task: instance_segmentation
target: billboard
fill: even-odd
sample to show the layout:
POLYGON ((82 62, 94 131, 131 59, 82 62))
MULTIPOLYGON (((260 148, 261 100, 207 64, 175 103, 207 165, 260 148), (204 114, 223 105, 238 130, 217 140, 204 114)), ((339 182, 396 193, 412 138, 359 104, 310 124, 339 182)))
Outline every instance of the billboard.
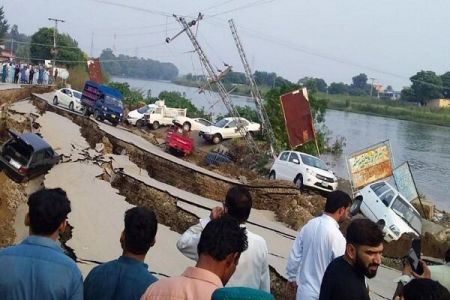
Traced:
POLYGON ((348 159, 348 167, 353 188, 357 190, 373 182, 383 179, 392 175, 392 164, 389 146, 386 142, 384 142, 362 150, 352 154, 348 159))
POLYGON ((102 75, 100 62, 99 58, 94 58, 96 59, 88 60, 87 63, 89 76, 90 80, 95 82, 101 84, 103 80, 103 76, 102 75))
POLYGON ((309 101, 306 88, 303 89, 284 94, 280 96, 280 101, 284 116, 286 129, 288 134, 289 144, 292 149, 314 139, 315 135, 309 101))
POLYGON ((410 202, 415 199, 419 196, 417 191, 413 177, 408 162, 406 162, 395 169, 394 168, 393 175, 394 179, 397 186, 398 191, 410 202))

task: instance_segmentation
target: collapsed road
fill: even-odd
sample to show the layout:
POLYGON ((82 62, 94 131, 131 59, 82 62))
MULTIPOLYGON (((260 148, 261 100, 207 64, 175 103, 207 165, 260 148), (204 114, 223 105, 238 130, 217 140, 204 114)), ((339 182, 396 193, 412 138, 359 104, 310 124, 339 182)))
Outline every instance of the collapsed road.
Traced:
MULTIPOLYGON (((73 212, 68 216, 72 231, 65 244, 73 253, 84 275, 97 263, 116 258, 122 252, 118 241, 123 225, 123 212, 133 205, 145 206, 154 209, 160 224, 155 247, 151 249, 146 262, 150 265, 150 269, 161 276, 179 275, 186 266, 194 264, 179 253, 175 246, 179 234, 196 222, 198 217, 206 217, 211 207, 219 205, 228 187, 234 184, 246 184, 250 189, 255 200, 255 208, 266 210, 253 210, 248 227, 267 239, 270 255, 272 289, 277 298, 284 298, 283 274, 286 258, 296 233, 292 228, 298 228, 323 209, 322 197, 301 195, 295 187, 281 182, 268 182, 264 180, 246 183, 204 169, 168 154, 146 140, 123 129, 110 126, 51 105, 52 94, 35 95, 35 106, 28 102, 21 102, 12 107, 12 111, 36 114, 36 106, 42 114, 35 120, 40 126, 40 132, 62 157, 62 162, 54 167, 45 177, 43 183, 47 187, 61 187, 66 190, 72 202, 73 212), (287 226, 275 220, 283 221, 287 226)), ((382 267, 379 276, 369 282, 372 288, 372 299, 389 299, 393 292, 392 278, 399 275, 397 271, 382 267)))

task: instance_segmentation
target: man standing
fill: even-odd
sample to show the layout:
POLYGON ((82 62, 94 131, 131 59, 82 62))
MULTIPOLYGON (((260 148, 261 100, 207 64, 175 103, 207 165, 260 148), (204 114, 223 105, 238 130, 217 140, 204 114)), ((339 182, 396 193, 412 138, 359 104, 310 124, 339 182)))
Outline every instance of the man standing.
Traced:
POLYGON ((347 241, 345 255, 337 258, 330 263, 324 275, 320 292, 320 300, 337 300, 341 299, 356 300, 370 300, 368 290, 365 281, 365 277, 370 278, 375 277, 378 268, 381 263, 381 257, 383 250, 383 233, 377 224, 367 219, 355 219, 349 226, 347 230, 346 237, 347 241))
POLYGON ((73 260, 66 256, 57 242, 59 234, 65 231, 67 223, 67 215, 71 210, 69 201, 65 192, 59 188, 54 189, 45 189, 30 195, 28 201, 29 211, 25 218, 25 224, 30 227, 30 235, 19 244, 0 251, 0 299, 52 299, 56 300, 67 299, 83 299, 83 287, 81 273, 73 260))
POLYGON ((151 246, 155 245, 155 238, 157 230, 157 220, 154 212, 142 207, 135 207, 126 211, 124 220, 125 226, 120 238, 120 242, 123 250, 122 256, 115 260, 106 263, 96 267, 89 273, 84 283, 84 300, 117 299, 139 299, 148 287, 158 279, 148 271, 148 265, 144 263, 145 257, 151 246))
MULTIPOLYGON (((223 214, 228 215, 236 219, 241 225, 241 227, 245 228, 245 223, 249 217, 252 205, 252 198, 247 188, 239 186, 234 186, 228 190, 223 208, 219 207, 213 208, 209 218, 201 219, 199 223, 189 228, 180 238, 177 243, 177 248, 186 256, 197 261, 197 247, 200 236, 203 230, 210 220, 214 220, 220 218, 223 214)), ((247 228, 245 230, 248 240, 248 248, 241 256, 239 265, 227 285, 228 287, 237 286, 247 287, 257 289, 261 289, 270 293, 270 279, 268 263, 268 251, 266 243, 262 237, 251 232, 247 228)))
POLYGON ((289 288, 294 291, 298 284, 296 300, 309 300, 318 299, 323 275, 327 267, 332 260, 344 254, 345 250, 345 239, 339 229, 339 223, 341 223, 348 217, 348 213, 351 202, 350 196, 344 192, 340 191, 335 191, 328 194, 323 215, 310 220, 300 231, 295 240, 287 261, 286 272, 289 288))
POLYGON ((247 249, 247 238, 245 233, 245 229, 240 227, 238 222, 233 218, 224 215, 223 217, 210 221, 203 230, 198 245, 198 260, 195 267, 188 267, 181 276, 162 279, 150 286, 142 297, 141 300, 195 300, 210 299, 214 291, 226 284, 236 269, 241 253, 247 249))

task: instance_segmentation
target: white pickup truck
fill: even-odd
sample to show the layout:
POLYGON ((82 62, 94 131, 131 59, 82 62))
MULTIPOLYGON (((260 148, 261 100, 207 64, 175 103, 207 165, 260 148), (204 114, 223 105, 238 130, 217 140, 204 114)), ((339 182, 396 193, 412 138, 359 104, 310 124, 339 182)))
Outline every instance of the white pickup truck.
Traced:
POLYGON ((187 112, 186 108, 183 109, 179 108, 170 108, 165 105, 163 100, 159 100, 154 103, 155 105, 150 108, 145 114, 144 117, 145 122, 150 128, 157 129, 161 126, 171 125, 174 118, 180 116, 185 117, 187 112))

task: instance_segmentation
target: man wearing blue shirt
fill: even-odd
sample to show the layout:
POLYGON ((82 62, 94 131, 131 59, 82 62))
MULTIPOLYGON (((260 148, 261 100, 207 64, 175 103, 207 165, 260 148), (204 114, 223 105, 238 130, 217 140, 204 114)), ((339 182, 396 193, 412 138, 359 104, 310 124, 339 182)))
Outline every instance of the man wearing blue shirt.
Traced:
POLYGON ((115 260, 106 263, 96 267, 89 273, 84 283, 84 296, 85 300, 118 299, 140 299, 148 287, 158 279, 148 271, 148 265, 144 263, 145 257, 151 246, 155 245, 155 238, 157 230, 157 220, 154 212, 142 207, 135 207, 125 212, 125 228, 120 237, 120 241, 123 251, 122 256, 115 260))
POLYGON ((28 200, 29 211, 25 219, 25 224, 30 227, 30 235, 19 244, 0 251, 0 299, 14 300, 19 299, 48 299, 55 300, 65 299, 76 300, 83 299, 83 287, 81 274, 74 261, 66 256, 57 242, 60 233, 64 232, 67 224, 67 215, 71 210, 69 201, 65 192, 59 188, 54 189, 44 189, 31 195, 28 200))

